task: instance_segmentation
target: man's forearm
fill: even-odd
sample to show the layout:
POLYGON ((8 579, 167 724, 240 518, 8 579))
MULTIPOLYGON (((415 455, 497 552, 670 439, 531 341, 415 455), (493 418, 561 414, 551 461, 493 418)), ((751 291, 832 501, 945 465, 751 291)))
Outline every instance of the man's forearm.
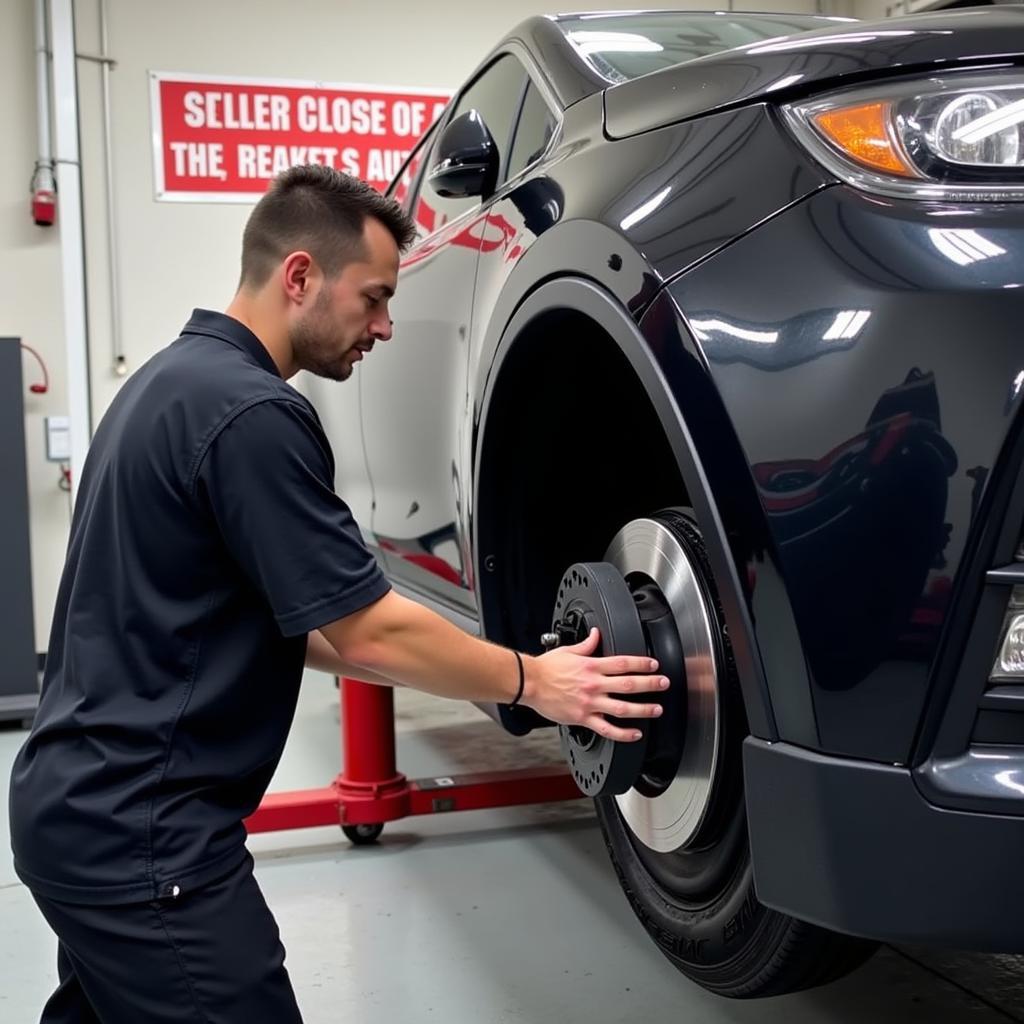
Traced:
MULTIPOLYGON (((356 665, 356 677, 366 672, 386 678, 398 679, 415 688, 449 698, 481 702, 512 702, 518 689, 518 665, 513 652, 470 636, 435 613, 392 592, 369 608, 324 628, 324 634, 341 659, 356 665)), ((523 656, 526 673, 526 698, 530 689, 533 659, 523 656)))
POLYGON ((339 677, 350 678, 365 682, 392 687, 402 685, 396 681, 375 673, 369 669, 355 666, 342 659, 334 648, 319 630, 309 633, 305 663, 307 667, 339 677))

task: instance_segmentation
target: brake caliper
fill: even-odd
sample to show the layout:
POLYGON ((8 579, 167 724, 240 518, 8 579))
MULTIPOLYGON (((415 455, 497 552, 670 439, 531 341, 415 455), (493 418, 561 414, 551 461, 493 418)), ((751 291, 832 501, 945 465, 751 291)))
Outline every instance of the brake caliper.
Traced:
POLYGON ((627 743, 614 742, 580 726, 559 726, 563 753, 582 792, 591 797, 626 793, 646 774, 673 774, 672 762, 678 765, 681 716, 685 715, 685 684, 678 632, 667 604, 655 585, 640 581, 634 590, 610 562, 576 563, 567 570, 559 586, 551 632, 542 639, 547 648, 582 642, 595 626, 601 634, 598 655, 624 654, 655 657, 659 662, 659 672, 668 676, 672 684, 667 692, 655 694, 620 694, 619 699, 630 702, 659 701, 665 710, 660 720, 607 718, 612 724, 642 731, 641 740, 627 743))

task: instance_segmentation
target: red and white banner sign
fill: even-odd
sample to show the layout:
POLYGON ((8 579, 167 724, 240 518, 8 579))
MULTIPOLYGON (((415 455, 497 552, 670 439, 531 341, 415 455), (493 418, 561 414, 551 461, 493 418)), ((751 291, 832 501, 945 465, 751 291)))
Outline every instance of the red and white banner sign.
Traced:
POLYGON ((298 164, 317 163, 329 165, 360 178, 383 190, 397 173, 409 152, 442 111, 451 94, 441 90, 277 80, 248 79, 150 72, 156 198, 165 201, 256 202, 276 173, 298 164))

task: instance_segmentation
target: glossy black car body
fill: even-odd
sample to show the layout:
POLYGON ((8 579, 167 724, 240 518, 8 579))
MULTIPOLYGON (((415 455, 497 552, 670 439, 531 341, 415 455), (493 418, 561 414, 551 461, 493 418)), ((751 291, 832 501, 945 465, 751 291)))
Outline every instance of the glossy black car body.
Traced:
MULTIPOLYGON (((531 19, 510 34, 480 68, 506 53, 552 117, 553 133, 509 180, 505 151, 495 191, 446 221, 424 205, 423 184, 436 169, 424 158, 445 125, 436 126, 391 191, 416 212, 424 233, 404 262, 393 310, 396 337, 359 368, 359 411, 324 413, 340 454, 339 481, 397 586, 493 639, 536 652, 561 572, 573 561, 599 558, 620 524, 666 506, 691 506, 702 533, 742 694, 749 737, 742 743, 749 840, 759 901, 788 915, 853 935, 1007 950, 1024 949, 1017 909, 1024 901, 1024 689, 988 683, 1012 584, 1024 582, 1016 557, 1024 516, 1020 395, 1024 371, 1024 205, 887 198, 843 184, 796 142, 780 116, 780 105, 852 84, 1024 61, 1024 11, 1004 8, 865 24, 779 16, 781 43, 749 45, 613 85, 553 19, 531 19), (982 257, 956 261, 936 242, 961 232, 988 240, 982 257)), ((542 722, 495 708, 506 728, 522 733, 542 722)))

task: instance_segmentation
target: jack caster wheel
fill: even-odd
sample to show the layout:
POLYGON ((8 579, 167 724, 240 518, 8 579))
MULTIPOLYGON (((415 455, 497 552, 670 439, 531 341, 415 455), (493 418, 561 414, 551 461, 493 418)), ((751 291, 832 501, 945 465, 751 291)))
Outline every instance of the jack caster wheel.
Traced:
POLYGON ((346 837, 356 846, 365 845, 370 845, 376 842, 382 833, 384 824, 365 824, 352 826, 342 826, 342 830, 346 837))

